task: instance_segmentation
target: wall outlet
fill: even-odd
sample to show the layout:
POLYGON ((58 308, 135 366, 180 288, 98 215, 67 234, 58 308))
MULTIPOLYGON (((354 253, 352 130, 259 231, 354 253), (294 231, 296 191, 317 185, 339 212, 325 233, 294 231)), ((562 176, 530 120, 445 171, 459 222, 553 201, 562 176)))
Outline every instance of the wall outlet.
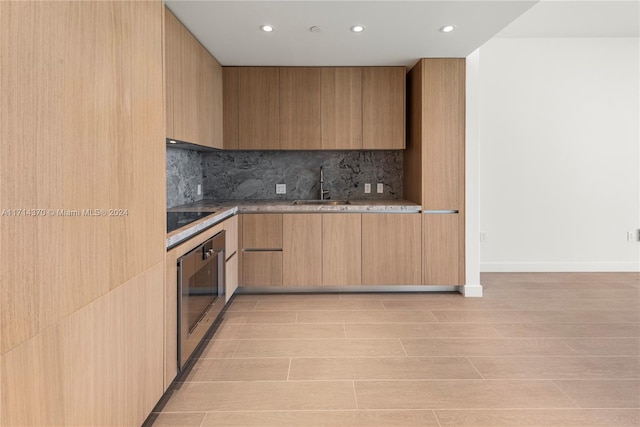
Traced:
POLYGON ((634 231, 628 231, 627 234, 627 241, 635 241, 636 239, 636 232, 634 231))
POLYGON ((286 184, 276 184, 276 194, 286 194, 286 184))
POLYGON ((197 195, 201 195, 202 193, 202 186, 203 185, 199 184, 197 186, 197 195))
POLYGON ((384 191, 384 184, 382 183, 377 183, 377 193, 383 193, 384 191))
POLYGON ((371 184, 369 183, 365 183, 364 186, 364 193, 366 194, 370 194, 371 192, 371 184))
POLYGON ((487 238, 487 233, 485 232, 480 232, 480 242, 485 242, 487 238))

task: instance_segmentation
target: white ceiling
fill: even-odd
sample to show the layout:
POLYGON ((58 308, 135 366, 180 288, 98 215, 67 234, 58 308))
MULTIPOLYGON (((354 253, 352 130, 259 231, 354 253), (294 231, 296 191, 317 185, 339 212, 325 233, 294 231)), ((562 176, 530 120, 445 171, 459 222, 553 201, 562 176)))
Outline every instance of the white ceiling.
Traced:
POLYGON ((411 66, 421 57, 465 57, 493 37, 640 37, 640 0, 541 0, 499 0, 495 1, 473 0, 430 0, 394 1, 358 0, 347 1, 331 0, 256 1, 184 0, 166 0, 166 4, 222 65, 288 65, 292 66, 399 65, 411 66), (269 34, 259 31, 259 26, 266 23, 276 26, 276 31, 269 34), (350 33, 349 28, 356 24, 366 25, 366 31, 359 34, 350 33), (446 34, 439 32, 439 28, 447 24, 457 25, 456 31, 446 34), (310 26, 320 26, 321 32, 309 32, 310 26))
POLYGON ((640 1, 636 0, 616 1, 592 1, 576 0, 572 1, 542 0, 518 18, 497 35, 497 37, 513 38, 520 37, 532 38, 567 37, 640 37, 640 1))
POLYGON ((269 66, 282 65, 297 66, 400 65, 411 66, 421 57, 466 57, 537 2, 535 0, 487 1, 478 0, 466 1, 330 1, 215 1, 167 0, 166 4, 194 35, 223 66, 260 65, 269 66), (457 27, 454 32, 446 34, 440 32, 438 28, 451 23, 457 27), (259 30, 259 26, 267 23, 276 27, 275 33, 265 33, 259 30), (358 35, 348 29, 357 24, 366 25, 366 30, 358 35), (319 26, 322 30, 316 33, 308 31, 311 26, 319 26))

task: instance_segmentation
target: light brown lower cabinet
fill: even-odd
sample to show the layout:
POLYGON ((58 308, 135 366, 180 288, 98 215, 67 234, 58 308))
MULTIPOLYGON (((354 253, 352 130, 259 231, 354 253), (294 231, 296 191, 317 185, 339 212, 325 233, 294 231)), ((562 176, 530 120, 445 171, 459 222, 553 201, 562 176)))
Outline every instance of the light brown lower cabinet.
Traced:
POLYGON ((242 258, 237 261, 241 264, 242 286, 254 287, 273 286, 298 287, 367 285, 372 286, 399 285, 442 285, 449 286, 463 284, 464 278, 463 242, 461 242, 463 216, 456 214, 392 214, 374 213, 368 214, 346 213, 294 213, 290 214, 243 214, 241 223, 243 239, 242 258))
POLYGON ((242 255, 242 273, 243 285, 249 287, 278 286, 282 286, 283 282, 283 255, 282 251, 244 251, 242 255))
POLYGON ((241 240, 243 249, 281 249, 283 233, 282 228, 283 214, 242 214, 242 238, 241 240))
POLYGON ((450 214, 423 214, 423 229, 422 233, 423 245, 423 284, 428 285, 462 285, 463 280, 460 268, 460 256, 462 252, 460 246, 460 221, 462 217, 456 213, 450 214))
POLYGON ((322 282, 323 286, 350 286, 362 284, 361 274, 362 268, 362 239, 361 228, 362 214, 337 213, 335 214, 322 214, 322 282))
POLYGON ((283 214, 283 273, 282 280, 284 286, 322 286, 322 263, 322 215, 316 214, 283 214))
POLYGON ((237 253, 234 253, 231 257, 226 260, 225 283, 225 302, 229 301, 238 287, 238 261, 239 257, 237 253))
POLYGON ((241 254, 242 258, 239 262, 241 279, 240 284, 250 287, 275 286, 282 286, 283 282, 283 214, 242 214, 240 228, 241 240, 241 254))
POLYGON ((422 285, 421 222, 421 214, 362 214, 362 285, 422 285))
POLYGON ((239 237, 239 229, 238 218, 240 218, 236 215, 230 218, 223 221, 223 225, 225 232, 225 258, 227 259, 231 257, 232 255, 238 251, 239 237))

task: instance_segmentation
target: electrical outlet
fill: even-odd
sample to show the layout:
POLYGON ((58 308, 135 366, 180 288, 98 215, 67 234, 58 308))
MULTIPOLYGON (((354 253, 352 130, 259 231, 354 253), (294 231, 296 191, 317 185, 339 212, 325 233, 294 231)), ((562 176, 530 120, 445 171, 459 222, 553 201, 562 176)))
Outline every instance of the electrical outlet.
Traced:
POLYGON ((276 194, 286 194, 286 184, 276 184, 276 194))
POLYGON ((377 183, 377 193, 383 193, 384 191, 384 184, 382 183, 377 183))
POLYGON ((202 188, 201 184, 198 184, 197 187, 197 195, 201 195, 202 193, 202 188))
POLYGON ((487 237, 487 233, 485 232, 480 232, 480 242, 482 242, 486 241, 487 237))
POLYGON ((370 194, 371 192, 371 184, 369 183, 365 183, 364 186, 364 193, 366 194, 370 194))
POLYGON ((628 231, 627 234, 627 241, 635 241, 636 239, 636 232, 634 231, 628 231))

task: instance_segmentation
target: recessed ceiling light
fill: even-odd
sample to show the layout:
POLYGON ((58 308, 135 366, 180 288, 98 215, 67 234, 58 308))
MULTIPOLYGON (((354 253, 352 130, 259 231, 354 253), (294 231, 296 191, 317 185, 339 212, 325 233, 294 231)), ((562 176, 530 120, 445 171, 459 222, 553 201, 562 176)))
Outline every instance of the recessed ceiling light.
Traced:
POLYGON ((276 29, 272 26, 267 24, 263 25, 261 25, 260 28, 263 32, 272 32, 276 29))
POLYGON ((362 25, 356 25, 351 27, 351 31, 357 33, 363 32, 365 29, 366 28, 362 25))
POLYGON ((314 33, 321 32, 321 28, 318 26, 313 26, 309 28, 310 33, 311 32, 316 32, 314 33))
POLYGON ((454 31, 456 27, 453 25, 445 25, 440 28, 440 32, 447 33, 454 31))

